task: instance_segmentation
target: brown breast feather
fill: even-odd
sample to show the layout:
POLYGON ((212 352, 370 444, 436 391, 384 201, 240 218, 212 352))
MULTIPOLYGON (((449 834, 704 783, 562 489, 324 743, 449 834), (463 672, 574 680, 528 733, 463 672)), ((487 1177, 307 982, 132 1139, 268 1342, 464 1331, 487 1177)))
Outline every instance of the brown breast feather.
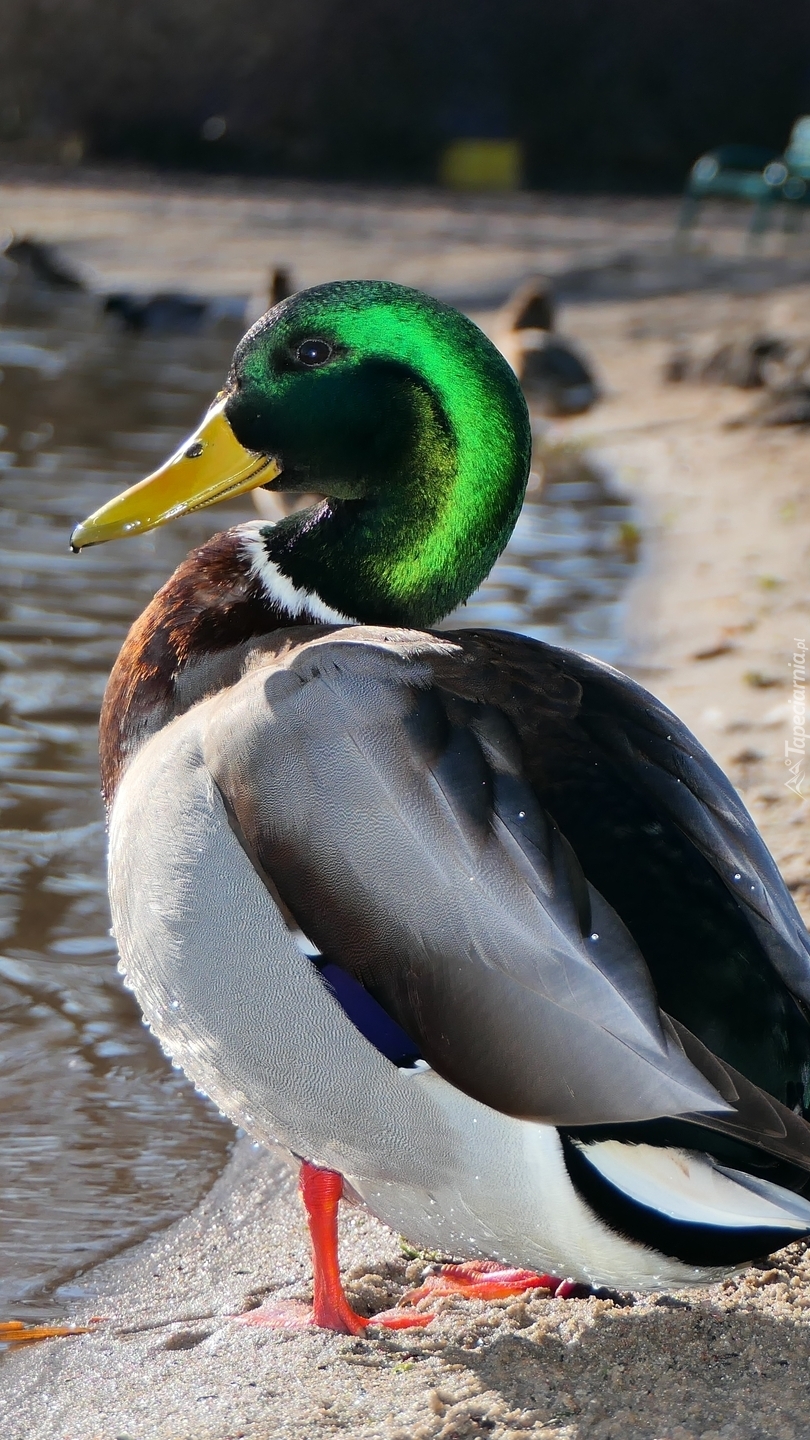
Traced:
POLYGON ((292 624, 291 617, 268 598, 252 569, 246 550, 236 528, 220 533, 189 554, 132 625, 110 675, 101 710, 99 740, 102 788, 108 808, 126 763, 146 739, 202 697, 237 679, 246 643, 292 624))

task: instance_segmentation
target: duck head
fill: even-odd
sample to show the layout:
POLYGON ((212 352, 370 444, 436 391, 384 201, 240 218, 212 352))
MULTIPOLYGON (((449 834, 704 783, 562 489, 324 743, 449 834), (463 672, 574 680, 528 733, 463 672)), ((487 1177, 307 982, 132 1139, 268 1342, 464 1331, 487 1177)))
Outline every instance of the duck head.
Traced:
POLYGON ((510 536, 522 504, 530 464, 531 434, 525 402, 513 372, 480 329, 460 313, 417 291, 385 282, 349 281, 319 286, 284 300, 257 322, 238 346, 226 385, 200 427, 159 471, 109 502, 72 532, 73 549, 145 531, 182 514, 256 487, 323 494, 324 501, 261 530, 268 561, 296 588, 316 595, 335 612, 367 623, 430 625, 467 597, 485 577, 510 536))

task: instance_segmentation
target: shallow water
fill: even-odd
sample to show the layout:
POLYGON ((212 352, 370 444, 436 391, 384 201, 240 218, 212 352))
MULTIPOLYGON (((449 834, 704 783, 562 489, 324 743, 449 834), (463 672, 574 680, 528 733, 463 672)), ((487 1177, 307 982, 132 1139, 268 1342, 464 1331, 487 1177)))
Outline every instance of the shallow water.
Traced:
MULTIPOLYGON (((67 547, 71 525, 168 455, 198 419, 223 379, 236 337, 233 331, 182 337, 131 337, 102 321, 93 302, 81 296, 56 308, 31 296, 11 296, 0 325, 0 800, 0 1316, 33 1319, 70 1306, 72 1281, 83 1269, 189 1210, 222 1166, 233 1130, 164 1059, 117 976, 104 884, 104 835, 96 756, 97 713, 107 674, 130 622, 190 547, 216 530, 255 514, 249 500, 187 519, 148 537, 71 556, 67 547)), ((630 563, 619 536, 629 511, 600 475, 569 455, 556 455, 543 497, 529 499, 506 555, 479 594, 455 618, 462 623, 504 626, 611 658, 617 649, 622 591, 630 563)))

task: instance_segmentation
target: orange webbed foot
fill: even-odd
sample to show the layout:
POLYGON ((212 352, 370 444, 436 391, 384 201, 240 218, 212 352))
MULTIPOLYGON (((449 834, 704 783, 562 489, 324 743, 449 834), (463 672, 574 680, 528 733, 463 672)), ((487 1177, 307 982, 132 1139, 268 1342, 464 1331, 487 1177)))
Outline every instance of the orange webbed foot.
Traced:
POLYGON ((269 1298, 256 1308, 232 1317, 239 1324, 254 1327, 264 1327, 274 1329, 299 1330, 312 1327, 314 1323, 312 1308, 301 1301, 269 1298))
POLYGON ((392 1329, 402 1329, 428 1326, 435 1317, 432 1313, 421 1312, 411 1308, 398 1307, 372 1315, 367 1322, 368 1326, 392 1329))
POLYGON ((381 1327, 392 1329, 400 1329, 425 1326, 433 1319, 433 1315, 410 1309, 396 1308, 375 1314, 367 1318, 356 1313, 345 1299, 345 1304, 321 1309, 317 1319, 313 1308, 297 1300, 268 1300, 255 1309, 232 1318, 238 1323, 250 1326, 289 1330, 301 1330, 309 1328, 321 1328, 344 1334, 361 1335, 369 1328, 381 1327))
POLYGON ((440 1266, 437 1271, 427 1276, 422 1285, 403 1296, 403 1303, 416 1305, 421 1299, 455 1295, 472 1299, 491 1300, 514 1297, 535 1290, 545 1291, 551 1296, 562 1299, 584 1297, 593 1293, 590 1286, 546 1274, 539 1275, 529 1270, 505 1267, 497 1262, 478 1260, 455 1265, 449 1264, 440 1266))
POLYGON ((28 1344, 47 1339, 91 1333, 95 1327, 91 1325, 80 1326, 60 1325, 29 1325, 19 1320, 0 1322, 0 1343, 15 1346, 28 1344))
POLYGON ((330 1296, 325 1302, 322 1297, 317 1308, 294 1299, 268 1299, 259 1307, 232 1318, 241 1324, 274 1329, 299 1330, 315 1327, 330 1330, 336 1333, 358 1335, 363 1333, 370 1321, 353 1310, 342 1290, 339 1295, 330 1296))

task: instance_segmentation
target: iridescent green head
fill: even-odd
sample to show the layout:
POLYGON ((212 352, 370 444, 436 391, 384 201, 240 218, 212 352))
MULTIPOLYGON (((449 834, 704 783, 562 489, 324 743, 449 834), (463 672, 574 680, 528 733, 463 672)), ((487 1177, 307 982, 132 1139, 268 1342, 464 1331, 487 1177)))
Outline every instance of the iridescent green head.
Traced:
POLYGON ((305 291, 280 304, 253 327, 235 353, 224 414, 244 447, 275 456, 283 468, 267 488, 323 493, 325 504, 268 527, 265 540, 269 556, 298 588, 316 592, 334 610, 369 623, 431 624, 468 596, 485 577, 510 536, 522 504, 529 470, 531 437, 526 404, 512 370, 480 329, 460 313, 417 291, 385 282, 337 282, 305 291))
POLYGON ((328 609, 366 623, 430 625, 468 597, 489 571, 510 536, 522 504, 529 469, 531 440, 527 409, 515 375, 495 347, 469 319, 422 293, 387 282, 337 282, 299 293, 274 308, 252 328, 237 348, 227 386, 198 430, 162 468, 104 506, 73 532, 74 549, 146 530, 181 514, 254 487, 320 493, 326 500, 261 531, 267 558, 281 573, 281 583, 319 597, 328 609))

